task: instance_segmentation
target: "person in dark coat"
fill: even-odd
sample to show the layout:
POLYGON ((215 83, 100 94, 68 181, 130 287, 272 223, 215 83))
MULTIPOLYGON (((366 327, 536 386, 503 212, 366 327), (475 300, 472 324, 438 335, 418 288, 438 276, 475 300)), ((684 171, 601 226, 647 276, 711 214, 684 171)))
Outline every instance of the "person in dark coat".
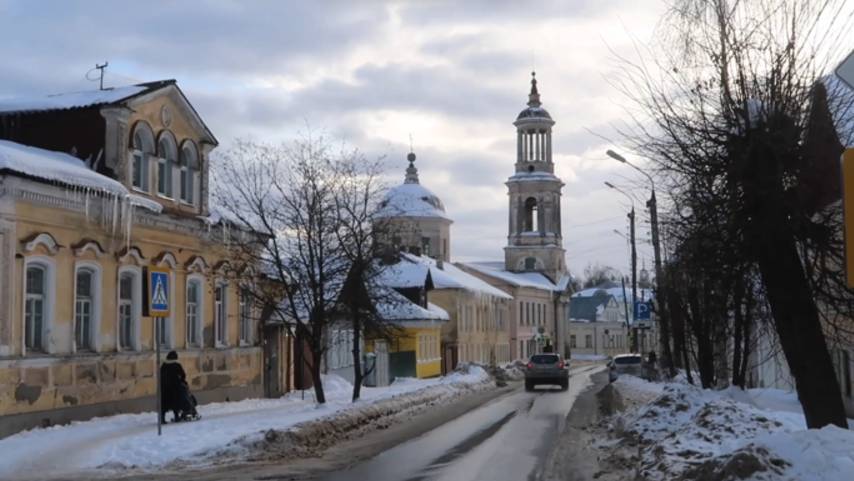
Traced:
POLYGON ((173 412, 174 420, 180 420, 180 412, 184 409, 183 394, 186 384, 186 374, 182 366, 178 361, 178 356, 174 350, 167 353, 166 360, 160 367, 162 400, 161 401, 161 422, 166 424, 165 413, 170 410, 173 412))

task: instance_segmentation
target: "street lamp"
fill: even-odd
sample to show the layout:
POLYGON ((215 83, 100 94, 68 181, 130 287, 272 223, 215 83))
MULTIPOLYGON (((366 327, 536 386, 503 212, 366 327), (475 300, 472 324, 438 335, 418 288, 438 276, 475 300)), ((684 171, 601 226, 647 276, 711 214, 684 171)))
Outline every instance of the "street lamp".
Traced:
POLYGON ((650 210, 650 219, 654 252, 654 258, 659 305, 657 317, 660 317, 660 336, 663 352, 663 360, 665 365, 669 370, 671 375, 675 375, 673 368, 672 356, 668 340, 669 338, 669 326, 667 318, 666 303, 666 290, 662 270, 660 250, 658 220, 654 178, 646 172, 630 162, 621 155, 608 148, 606 155, 620 162, 630 166, 645 176, 649 181, 651 185, 651 195, 647 205, 650 210))

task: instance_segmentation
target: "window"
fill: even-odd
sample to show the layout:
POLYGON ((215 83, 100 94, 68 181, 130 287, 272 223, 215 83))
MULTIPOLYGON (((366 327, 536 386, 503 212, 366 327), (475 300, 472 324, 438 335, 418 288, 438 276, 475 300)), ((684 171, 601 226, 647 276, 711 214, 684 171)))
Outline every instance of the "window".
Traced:
POLYGON ((570 348, 576 348, 577 346, 576 339, 576 335, 570 335, 570 348))
POLYGON ((136 125, 133 134, 132 141, 131 178, 133 187, 145 191, 149 191, 149 157, 155 153, 153 133, 146 123, 141 122, 136 125))
POLYGON ((136 327, 137 308, 139 305, 139 294, 137 293, 138 277, 137 273, 125 271, 120 274, 119 289, 119 348, 127 350, 134 348, 135 331, 136 327))
POLYGON ((215 320, 216 342, 217 346, 223 346, 227 345, 227 326, 226 317, 227 313, 226 308, 227 288, 227 284, 218 284, 215 289, 215 320))
POLYGON ((160 134, 158 142, 158 156, 157 179, 157 194, 170 198, 173 196, 172 185, 172 175, 176 162, 177 155, 174 138, 170 132, 165 131, 160 134))
POLYGON ((180 163, 180 176, 179 180, 180 200, 189 204, 194 204, 195 200, 195 185, 199 169, 199 162, 198 155, 194 142, 187 140, 182 145, 180 163))
POLYGON ((239 340, 241 344, 247 344, 251 343, 251 319, 252 297, 251 291, 245 287, 241 289, 239 304, 239 311, 240 315, 239 319, 240 329, 240 336, 239 340))
POLYGON ((186 306, 187 344, 193 346, 201 346, 201 324, 202 314, 201 310, 202 306, 201 298, 202 292, 202 283, 200 279, 190 278, 187 283, 186 306))
POLYGON ((532 257, 527 257, 529 258, 525 258, 525 270, 531 271, 536 269, 536 259, 532 257))
POLYGON ((422 245, 422 254, 429 257, 431 254, 431 249, 430 238, 428 237, 422 237, 421 243, 422 245))
POLYGON ((39 351, 43 350, 43 341, 45 326, 45 316, 47 293, 47 267, 39 264, 32 264, 27 267, 26 272, 25 331, 25 344, 27 349, 39 351))
POLYGON ((162 316, 156 318, 158 323, 159 335, 159 343, 162 348, 170 348, 169 333, 170 335, 169 322, 170 318, 162 316))
POLYGON ((588 335, 585 335, 585 348, 592 348, 592 335, 588 335))
POLYGON ((530 196, 525 202, 524 227, 526 232, 534 232, 538 231, 538 211, 537 200, 530 196))
POLYGON ((92 268, 86 267, 77 269, 76 275, 75 294, 75 341, 77 350, 91 350, 93 347, 93 337, 95 317, 95 311, 99 303, 96 297, 96 273, 92 268))

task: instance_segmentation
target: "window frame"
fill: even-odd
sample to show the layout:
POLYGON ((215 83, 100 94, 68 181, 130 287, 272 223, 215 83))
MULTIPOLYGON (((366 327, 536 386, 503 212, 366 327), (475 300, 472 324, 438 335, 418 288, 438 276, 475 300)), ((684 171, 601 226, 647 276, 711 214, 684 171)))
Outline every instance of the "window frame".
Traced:
POLYGON ((100 331, 101 322, 102 293, 103 295, 102 271, 101 267, 98 263, 89 261, 77 261, 74 266, 73 309, 73 320, 74 324, 73 333, 73 342, 74 352, 82 351, 91 352, 100 352, 100 347, 99 342, 100 338, 98 334, 100 331), (78 326, 78 295, 79 289, 78 276, 81 271, 89 271, 90 275, 90 287, 91 291, 89 297, 91 305, 90 311, 89 330, 87 337, 88 345, 81 346, 79 341, 78 326))
POLYGON ((142 270, 139 266, 126 265, 119 267, 117 274, 116 295, 116 352, 131 352, 140 350, 140 338, 142 311, 142 270), (121 314, 123 303, 121 288, 122 277, 126 275, 131 276, 130 319, 129 333, 130 338, 129 347, 123 344, 122 316, 121 314))
POLYGON ((238 293, 238 344, 241 346, 249 346, 253 343, 252 326, 253 308, 252 295, 249 286, 241 286, 238 293), (249 298, 247 300, 244 295, 249 298))
POLYGON ((219 279, 215 281, 214 290, 214 345, 218 348, 223 348, 228 346, 228 282, 219 279), (221 300, 217 300, 217 296, 221 288, 222 290, 221 300))
POLYGON ((139 121, 135 125, 131 135, 130 143, 129 182, 132 189, 140 192, 151 193, 150 180, 150 158, 156 154, 157 144, 153 131, 148 123, 144 121, 139 121), (147 141, 150 145, 137 145, 136 139, 138 134, 146 136, 142 140, 143 143, 147 141), (138 163, 140 164, 139 171, 141 185, 137 185, 134 181, 138 163))
POLYGON ((168 130, 164 130, 159 133, 156 146, 157 164, 157 174, 155 190, 157 196, 171 200, 175 200, 174 191, 174 171, 179 160, 179 155, 177 143, 173 134, 168 130), (161 192, 161 181, 166 190, 161 192))
POLYGON ((22 323, 23 333, 21 341, 22 352, 25 356, 29 352, 48 354, 52 353, 50 338, 53 322, 55 299, 55 261, 51 258, 44 256, 27 256, 25 259, 22 280, 22 323), (41 269, 44 275, 43 280, 43 291, 40 295, 42 304, 41 315, 41 323, 39 330, 38 346, 28 345, 27 336, 30 329, 27 320, 27 312, 30 295, 27 288, 28 272, 31 267, 41 269))
POLYGON ((201 164, 199 156, 199 150, 194 141, 187 139, 181 143, 178 154, 179 158, 179 190, 177 198, 182 203, 193 206, 197 205, 196 198, 195 185, 201 164), (192 155, 185 155, 187 151, 191 151, 192 155))
POLYGON ((199 274, 191 274, 187 276, 185 284, 185 307, 184 311, 185 329, 186 329, 185 336, 186 347, 191 348, 202 348, 204 344, 203 333, 204 305, 205 307, 204 296, 204 290, 205 280, 203 275, 199 274), (189 305, 189 291, 191 285, 195 285, 198 297, 195 303, 196 310, 194 323, 195 337, 191 338, 191 331, 189 328, 190 322, 189 305))

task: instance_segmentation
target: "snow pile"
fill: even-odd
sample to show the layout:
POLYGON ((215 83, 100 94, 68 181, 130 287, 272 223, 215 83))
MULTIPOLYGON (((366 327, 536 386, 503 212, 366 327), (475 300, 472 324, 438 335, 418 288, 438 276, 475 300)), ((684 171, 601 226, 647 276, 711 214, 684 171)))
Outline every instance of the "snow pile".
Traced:
POLYGON ((792 411, 791 397, 775 390, 750 390, 742 393, 735 390, 711 391, 684 384, 656 385, 631 376, 622 376, 614 383, 624 398, 648 397, 653 400, 614 418, 613 423, 614 431, 638 445, 640 479, 657 480, 699 479, 730 480, 740 479, 761 480, 849 480, 854 467, 854 432, 830 426, 821 430, 805 430, 803 414, 792 411))
POLYGON ((304 429, 305 423, 322 422, 314 426, 331 436, 324 443, 331 443, 351 426, 364 422, 376 427, 382 426, 382 417, 404 409, 411 412, 419 406, 435 405, 472 391, 492 388, 494 384, 482 367, 470 366, 464 371, 456 372, 446 377, 430 379, 399 379, 390 386, 379 388, 362 387, 360 401, 351 404, 352 385, 339 376, 324 376, 324 386, 327 402, 321 406, 314 404, 314 391, 295 391, 277 399, 253 399, 230 403, 217 403, 200 406, 201 421, 165 425, 161 438, 156 435, 156 415, 152 413, 120 415, 23 432, 0 440, 0 479, 42 479, 73 476, 92 477, 204 466, 259 456, 252 448, 261 445, 268 436, 283 436, 285 432, 304 429))

